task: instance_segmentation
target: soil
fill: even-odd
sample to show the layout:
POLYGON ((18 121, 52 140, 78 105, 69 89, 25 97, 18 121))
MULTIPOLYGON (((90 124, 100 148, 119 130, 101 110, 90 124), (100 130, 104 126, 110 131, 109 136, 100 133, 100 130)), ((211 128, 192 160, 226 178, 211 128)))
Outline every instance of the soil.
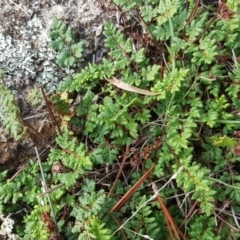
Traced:
MULTIPOLYGON (((100 61, 104 53, 102 30, 103 26, 103 20, 111 18, 111 14, 106 14, 106 10, 110 5, 107 1, 85 0, 14 0, 16 1, 2 0, 0 4, 0 67, 4 72, 4 82, 14 93, 19 106, 21 116, 25 121, 25 125, 28 126, 28 132, 20 141, 16 141, 0 126, 0 170, 15 170, 19 168, 31 158, 37 158, 33 147, 37 146, 42 158, 49 149, 50 145, 53 144, 56 133, 54 124, 52 124, 47 111, 46 105, 44 102, 37 108, 32 107, 26 100, 27 95, 29 90, 40 84, 43 86, 48 96, 55 92, 62 79, 72 72, 67 69, 62 69, 56 63, 56 54, 49 45, 49 41, 48 34, 53 16, 56 16, 71 26, 76 34, 76 38, 85 42, 86 48, 83 62, 78 65, 79 70, 85 66, 89 61, 100 61)), ((0 121, 1 119, 1 108, 0 110, 0 121)))

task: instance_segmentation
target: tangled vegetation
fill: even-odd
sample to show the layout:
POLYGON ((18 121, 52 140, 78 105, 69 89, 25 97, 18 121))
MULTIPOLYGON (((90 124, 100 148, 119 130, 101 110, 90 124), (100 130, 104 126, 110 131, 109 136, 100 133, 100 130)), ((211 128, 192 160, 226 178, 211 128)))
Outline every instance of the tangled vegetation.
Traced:
MULTIPOLYGON (((240 1, 218 1, 218 5, 205 5, 199 1, 169 0, 114 0, 121 14, 117 23, 104 22, 105 46, 108 50, 108 54, 100 64, 91 63, 83 69, 66 78, 56 94, 50 98, 55 113, 50 117, 58 116, 56 146, 52 147, 46 160, 41 161, 36 147, 38 161, 31 161, 14 179, 10 179, 7 171, 0 173, 0 214, 17 216, 13 231, 23 239, 169 239, 240 239, 238 219, 240 215, 240 167, 239 162, 240 148, 239 141, 240 135, 239 100, 240 88, 240 1), (80 96, 80 101, 75 100, 80 96)), ((64 66, 73 67, 82 57, 83 47, 82 43, 75 43, 71 28, 59 20, 55 19, 50 33, 52 47, 60 52, 58 63, 64 66)))

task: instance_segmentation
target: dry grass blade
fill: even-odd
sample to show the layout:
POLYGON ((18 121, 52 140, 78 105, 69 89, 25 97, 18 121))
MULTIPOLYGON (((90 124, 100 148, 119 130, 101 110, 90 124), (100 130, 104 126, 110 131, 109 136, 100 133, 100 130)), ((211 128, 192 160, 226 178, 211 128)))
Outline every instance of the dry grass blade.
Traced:
POLYGON ((126 149, 124 155, 123 160, 118 171, 118 173, 114 182, 112 186, 108 195, 108 198, 112 193, 113 189, 114 189, 119 178, 124 166, 129 153, 129 146, 126 146, 126 149))
POLYGON ((195 4, 191 13, 187 20, 187 24, 190 24, 191 22, 196 16, 198 12, 198 8, 200 3, 200 0, 197 0, 195 3, 195 4))
POLYGON ((10 2, 16 6, 20 9, 30 18, 31 17, 22 7, 11 0, 8 1, 10 2))
POLYGON ((167 225, 171 240, 173 240, 176 238, 172 237, 175 235, 178 240, 183 239, 184 239, 184 234, 180 231, 171 215, 168 210, 159 194, 158 195, 158 190, 154 182, 153 184, 152 182, 154 194, 157 194, 157 199, 162 209, 163 213, 164 214, 167 225), (179 235, 181 235, 182 238, 181 239, 179 235))
POLYGON ((158 93, 156 93, 146 90, 136 87, 130 85, 124 82, 119 80, 114 77, 112 79, 108 79, 105 77, 106 80, 113 85, 123 90, 127 90, 126 91, 138 93, 144 95, 151 96, 155 96, 160 94, 158 93))
MULTIPOLYGON (((42 178, 42 184, 45 192, 47 192, 49 190, 46 182, 44 171, 42 167, 42 163, 39 155, 37 147, 35 147, 35 150, 37 157, 39 165, 42 178)), ((46 194, 49 204, 51 210, 51 214, 53 218, 56 230, 57 230, 58 233, 59 231, 56 218, 54 210, 51 199, 48 193, 46 193, 46 194)))
MULTIPOLYGON (((128 240, 128 239, 125 233, 122 228, 120 230, 122 235, 124 239, 124 240, 128 240)), ((112 217, 118 226, 119 227, 121 227, 121 225, 117 219, 112 215, 112 217)))
POLYGON ((129 190, 118 202, 111 210, 110 213, 115 212, 113 211, 118 211, 129 199, 136 191, 143 182, 150 174, 154 168, 155 167, 155 163, 138 181, 138 182, 133 185, 131 189, 129 189, 129 190))

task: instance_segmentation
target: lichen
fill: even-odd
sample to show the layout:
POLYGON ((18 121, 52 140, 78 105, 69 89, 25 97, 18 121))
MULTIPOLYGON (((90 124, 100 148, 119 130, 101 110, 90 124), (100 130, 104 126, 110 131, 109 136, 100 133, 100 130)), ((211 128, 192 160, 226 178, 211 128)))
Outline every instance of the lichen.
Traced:
MULTIPOLYGON (((52 18, 56 16, 64 20, 71 20, 71 25, 76 29, 82 24, 88 24, 101 15, 101 11, 93 0, 84 1, 82 0, 77 1, 71 0, 68 1, 62 1, 62 4, 57 4, 53 1, 36 2, 26 1, 25 4, 19 3, 19 7, 15 5, 9 5, 6 3, 0 11, 0 15, 5 16, 5 22, 0 23, 0 67, 4 72, 4 79, 8 87, 15 89, 23 86, 27 86, 37 82, 43 85, 46 90, 53 93, 67 74, 72 72, 68 69, 61 69, 56 63, 57 54, 50 48, 48 34, 52 18), (8 14, 11 18, 7 18, 8 14), (24 13, 25 11, 29 16, 24 13)), ((96 24, 94 23, 91 29, 85 30, 84 36, 91 35, 95 32, 96 24)), ((86 39, 86 47, 90 46, 88 39, 86 39)), ((92 52, 87 49, 85 55, 88 55, 92 52)))

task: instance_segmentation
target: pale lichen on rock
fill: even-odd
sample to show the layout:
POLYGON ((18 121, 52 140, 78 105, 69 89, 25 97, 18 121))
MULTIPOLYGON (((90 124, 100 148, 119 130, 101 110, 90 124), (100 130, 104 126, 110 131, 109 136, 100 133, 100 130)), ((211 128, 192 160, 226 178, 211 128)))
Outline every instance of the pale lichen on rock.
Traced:
POLYGON ((50 29, 51 21, 54 16, 64 20, 76 30, 80 30, 84 34, 78 34, 87 38, 83 39, 86 43, 86 48, 85 57, 92 53, 91 44, 89 41, 96 30, 99 21, 94 22, 95 19, 100 17, 101 11, 94 0, 82 0, 76 1, 72 0, 64 1, 38 1, 20 0, 17 5, 12 4, 8 1, 1 2, 0 17, 0 48, 0 67, 5 73, 4 77, 6 84, 16 90, 19 86, 24 87, 35 82, 42 84, 47 91, 54 92, 63 78, 72 70, 60 68, 56 63, 57 54, 53 51, 49 45, 49 40, 48 33, 50 29))

